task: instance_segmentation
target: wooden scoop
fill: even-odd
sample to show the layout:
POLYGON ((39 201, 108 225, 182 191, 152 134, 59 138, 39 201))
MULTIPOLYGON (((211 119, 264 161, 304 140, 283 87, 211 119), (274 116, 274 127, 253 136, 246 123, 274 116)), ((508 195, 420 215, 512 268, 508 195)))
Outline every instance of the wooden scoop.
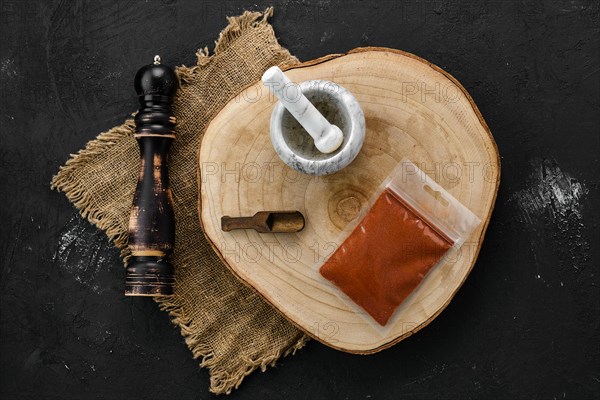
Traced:
POLYGON ((305 220, 303 215, 298 211, 259 211, 251 217, 235 217, 223 216, 221 219, 221 226, 223 231, 228 232, 235 229, 253 229, 260 233, 291 233, 301 231, 305 225, 305 220))

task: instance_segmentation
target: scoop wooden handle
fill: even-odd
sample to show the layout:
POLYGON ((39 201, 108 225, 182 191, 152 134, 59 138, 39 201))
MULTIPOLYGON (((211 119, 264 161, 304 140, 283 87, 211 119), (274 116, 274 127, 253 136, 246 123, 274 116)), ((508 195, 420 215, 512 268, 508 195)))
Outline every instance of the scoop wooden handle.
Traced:
POLYGON ((174 276, 173 267, 169 260, 175 242, 175 222, 172 195, 169 186, 168 161, 168 152, 174 137, 175 119, 171 112, 172 99, 177 89, 177 77, 172 69, 161 64, 155 59, 155 63, 141 68, 135 77, 135 85, 140 101, 141 107, 135 118, 136 126, 135 136, 138 142, 140 150, 141 166, 139 178, 134 196, 129 225, 129 247, 131 258, 126 269, 125 296, 164 296, 173 294, 174 276))

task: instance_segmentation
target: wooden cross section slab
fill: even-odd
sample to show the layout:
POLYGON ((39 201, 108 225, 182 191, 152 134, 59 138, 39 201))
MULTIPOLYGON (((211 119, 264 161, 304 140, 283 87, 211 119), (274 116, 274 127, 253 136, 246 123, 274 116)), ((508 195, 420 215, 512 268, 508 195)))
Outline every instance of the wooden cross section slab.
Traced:
POLYGON ((301 174, 284 165, 274 151, 269 138, 269 119, 276 100, 260 82, 249 87, 229 102, 213 120, 204 135, 199 154, 200 192, 200 217, 206 235, 225 263, 237 277, 253 288, 292 322, 311 336, 329 346, 344 351, 366 354, 386 348, 426 326, 448 305, 474 266, 493 208, 499 184, 500 164, 497 148, 488 127, 469 94, 452 76, 430 63, 411 54, 386 48, 361 48, 344 55, 332 55, 295 66, 286 72, 293 82, 322 78, 338 83, 353 93, 363 108, 366 120, 366 138, 362 150, 350 166, 331 176, 315 177, 301 174), (400 307, 394 325, 380 330, 355 312, 354 308, 337 295, 337 289, 319 278, 315 271, 340 243, 340 233, 357 215, 380 184, 403 158, 410 159, 479 217, 482 223, 463 246, 458 256, 433 269, 400 307), (221 216, 251 216, 262 210, 298 210, 306 217, 306 226, 301 232, 277 234, 247 230, 221 231, 221 216))

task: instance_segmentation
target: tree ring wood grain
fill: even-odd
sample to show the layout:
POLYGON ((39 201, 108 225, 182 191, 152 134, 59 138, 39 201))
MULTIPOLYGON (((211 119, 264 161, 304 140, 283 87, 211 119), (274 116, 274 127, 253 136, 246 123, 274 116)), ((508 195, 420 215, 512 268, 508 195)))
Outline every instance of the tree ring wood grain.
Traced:
POLYGON ((333 175, 321 177, 302 175, 288 167, 276 156, 269 139, 269 119, 275 100, 259 82, 247 88, 248 92, 262 94, 249 100, 241 95, 231 100, 212 121, 206 131, 199 152, 199 212, 205 235, 229 269, 307 334, 331 347, 348 352, 367 354, 386 348, 420 330, 430 322, 447 306, 470 272, 478 255, 496 198, 500 174, 500 162, 497 148, 488 127, 469 94, 456 79, 438 67, 414 55, 397 50, 371 47, 355 49, 344 55, 332 55, 290 67, 286 73, 295 82, 313 79, 336 81, 355 95, 364 110, 367 126, 366 139, 360 154, 347 168, 333 175), (315 278, 314 267, 329 255, 343 227, 359 214, 355 209, 365 204, 383 180, 403 157, 410 159, 476 214, 483 222, 462 247, 461 255, 432 270, 417 289, 400 307, 394 325, 382 333, 355 313, 352 308, 338 297, 336 289, 315 278), (259 210, 294 209, 300 211, 306 216, 306 228, 297 234, 261 234, 251 231, 221 232, 220 219, 222 215, 251 215, 259 210))

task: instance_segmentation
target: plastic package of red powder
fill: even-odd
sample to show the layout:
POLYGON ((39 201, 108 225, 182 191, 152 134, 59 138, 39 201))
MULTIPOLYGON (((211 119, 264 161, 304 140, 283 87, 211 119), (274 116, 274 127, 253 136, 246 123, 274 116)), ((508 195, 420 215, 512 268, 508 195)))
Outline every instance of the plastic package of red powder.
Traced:
POLYGON ((394 313, 406 298, 419 286, 430 270, 443 263, 449 252, 457 250, 480 223, 480 219, 410 161, 404 159, 381 185, 354 224, 348 227, 342 234, 343 242, 318 269, 321 276, 336 287, 341 298, 352 303, 353 307, 377 328, 393 326, 394 313))

